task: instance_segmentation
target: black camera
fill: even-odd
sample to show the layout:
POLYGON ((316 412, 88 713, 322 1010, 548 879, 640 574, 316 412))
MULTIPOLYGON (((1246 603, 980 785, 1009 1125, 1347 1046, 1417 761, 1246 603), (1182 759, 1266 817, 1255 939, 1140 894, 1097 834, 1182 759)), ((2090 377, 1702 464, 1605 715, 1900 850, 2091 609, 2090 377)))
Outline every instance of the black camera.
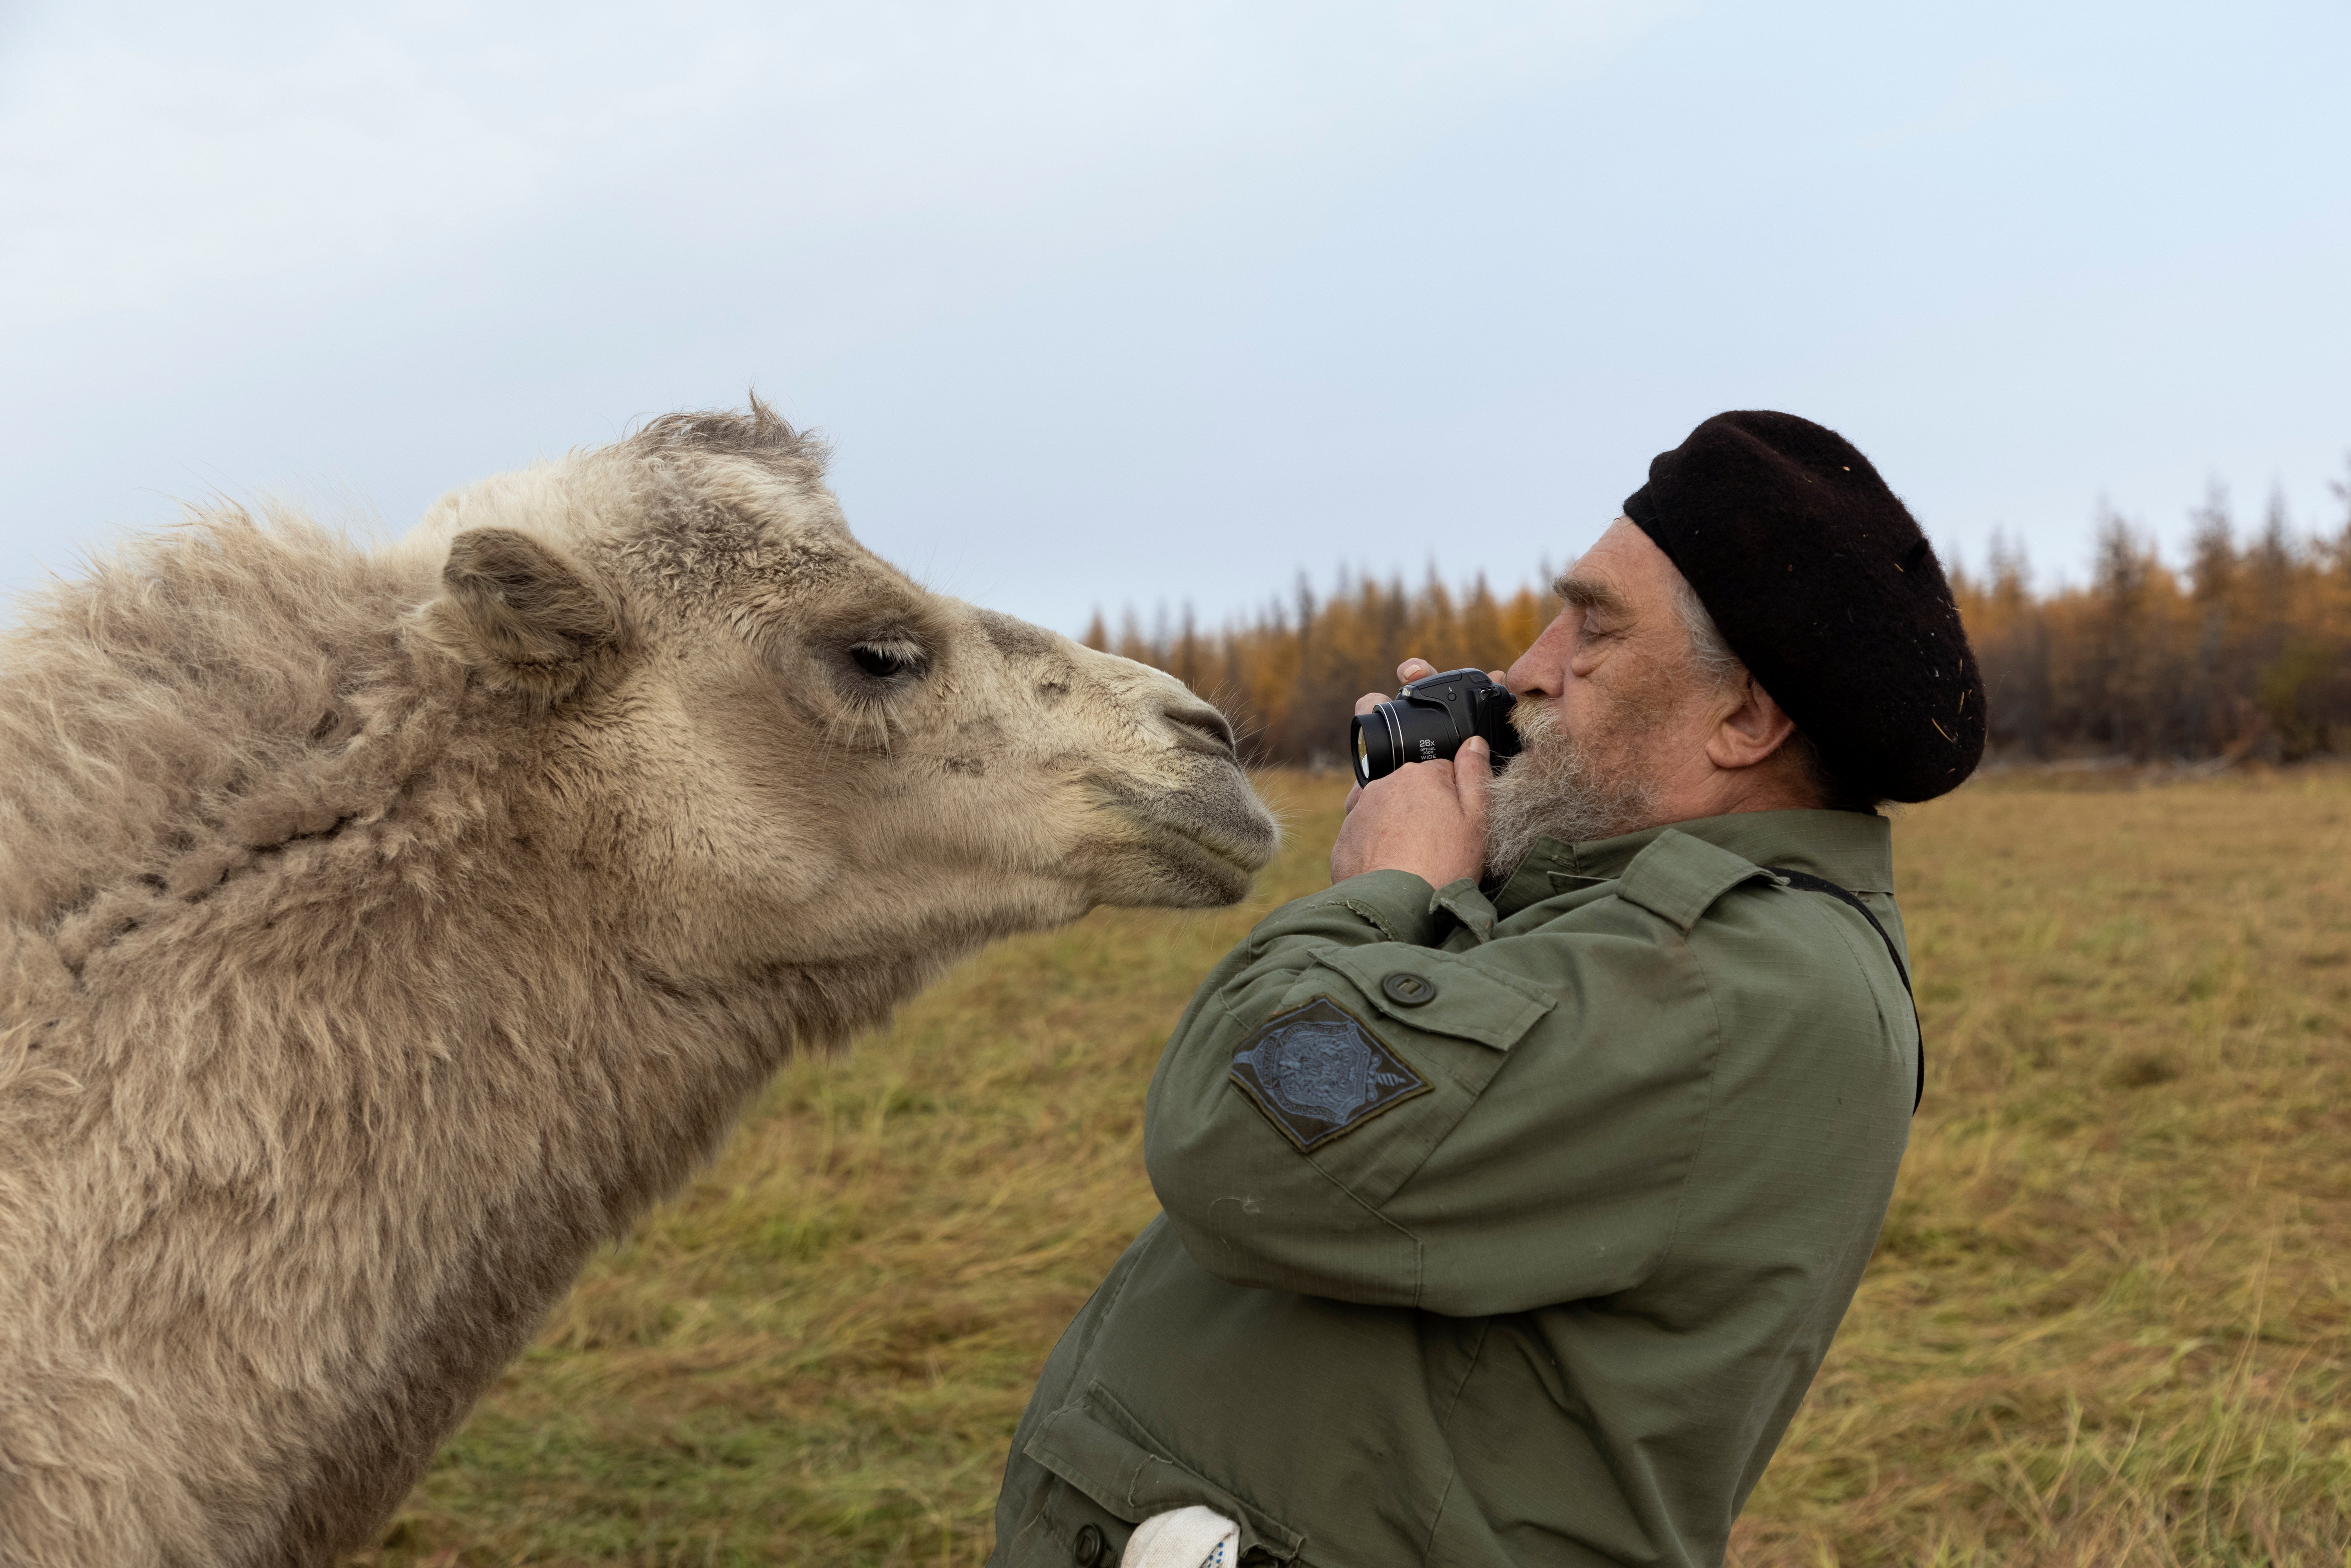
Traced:
POLYGON ((1380 704, 1352 720, 1351 744, 1357 783, 1368 784, 1407 764, 1453 757, 1471 736, 1482 736, 1489 744, 1497 770, 1520 746, 1508 717, 1517 699, 1480 670, 1463 668, 1425 677, 1405 686, 1395 700, 1380 704))

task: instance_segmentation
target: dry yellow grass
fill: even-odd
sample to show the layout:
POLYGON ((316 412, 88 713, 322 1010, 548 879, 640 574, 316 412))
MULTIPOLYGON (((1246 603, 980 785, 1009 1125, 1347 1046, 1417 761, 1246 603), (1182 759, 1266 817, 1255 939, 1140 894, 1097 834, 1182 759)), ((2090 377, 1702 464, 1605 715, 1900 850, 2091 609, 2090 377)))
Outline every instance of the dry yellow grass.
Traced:
MULTIPOLYGON (((1735 1563, 2351 1563, 2351 776, 2338 770, 2146 788, 2064 789, 1992 779, 1901 819, 1896 850, 1929 1046, 1929 1088, 1879 1252, 1827 1365, 1738 1531, 1735 1563)), ((985 1557, 1005 1441, 1057 1332, 1155 1206, 1139 1165, 1140 1096, 1165 1030, 1202 971, 1273 902, 1318 885, 1339 791, 1332 782, 1275 776, 1294 838, 1252 906, 1211 916, 1102 913, 1069 931, 1007 945, 967 965, 847 1061, 789 1070, 705 1179, 595 1265, 533 1354, 509 1373, 412 1500, 373 1564, 976 1563, 985 1557)))

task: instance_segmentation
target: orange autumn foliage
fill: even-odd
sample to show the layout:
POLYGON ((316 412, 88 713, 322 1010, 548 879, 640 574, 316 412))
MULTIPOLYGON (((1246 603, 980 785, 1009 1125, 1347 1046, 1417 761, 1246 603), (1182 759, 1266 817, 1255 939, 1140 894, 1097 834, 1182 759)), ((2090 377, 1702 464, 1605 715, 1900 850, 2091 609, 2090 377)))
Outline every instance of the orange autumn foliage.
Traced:
MULTIPOLYGON (((2216 486, 2196 510, 2185 568, 2174 570, 2146 535, 2109 511, 2103 516, 2089 583, 2036 593, 2022 550, 1996 538, 1984 572, 1952 571, 1952 586, 1986 678, 1993 757, 2030 760, 2086 756, 2148 760, 2351 755, 2351 518, 2332 537, 2295 534, 2277 499, 2252 540, 2238 542, 2225 494, 2216 486)), ((1335 766, 1346 742, 1346 719, 1359 693, 1394 689, 1395 665, 1405 656, 1426 657, 1440 667, 1506 668, 1557 610, 1545 581, 1498 596, 1482 577, 1463 590, 1431 576, 1415 589, 1402 580, 1344 575, 1326 597, 1301 577, 1290 594, 1216 631, 1202 631, 1189 607, 1146 632, 1131 609, 1115 633, 1097 612, 1085 642, 1171 672, 1232 715, 1253 765, 1335 766)), ((2333 486, 2351 505, 2351 480, 2333 486)))

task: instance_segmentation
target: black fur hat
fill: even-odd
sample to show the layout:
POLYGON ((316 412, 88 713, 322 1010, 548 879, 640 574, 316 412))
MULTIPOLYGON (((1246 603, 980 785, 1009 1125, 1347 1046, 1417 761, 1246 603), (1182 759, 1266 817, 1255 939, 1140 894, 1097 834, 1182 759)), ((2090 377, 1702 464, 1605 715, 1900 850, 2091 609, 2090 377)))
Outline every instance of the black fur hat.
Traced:
POLYGON ((1985 747, 1986 721, 1983 685, 1942 568, 1917 524, 1864 455, 1834 432, 1789 413, 1758 411, 1723 413, 1700 423, 1682 444, 1653 460, 1647 483, 1625 501, 1625 515, 1645 531, 1689 581, 1734 653, 1809 738, 1842 784, 1876 799, 1918 802, 1948 792, 1971 774, 1985 747))

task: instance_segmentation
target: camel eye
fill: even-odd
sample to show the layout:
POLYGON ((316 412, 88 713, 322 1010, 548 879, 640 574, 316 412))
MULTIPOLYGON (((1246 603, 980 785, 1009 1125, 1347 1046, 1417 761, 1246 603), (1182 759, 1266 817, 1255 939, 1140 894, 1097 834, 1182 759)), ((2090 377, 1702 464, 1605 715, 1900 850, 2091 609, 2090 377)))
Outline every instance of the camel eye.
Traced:
POLYGON ((850 657, 864 674, 878 679, 888 679, 915 670, 920 663, 920 654, 915 651, 903 645, 874 643, 858 643, 849 649, 850 657))

